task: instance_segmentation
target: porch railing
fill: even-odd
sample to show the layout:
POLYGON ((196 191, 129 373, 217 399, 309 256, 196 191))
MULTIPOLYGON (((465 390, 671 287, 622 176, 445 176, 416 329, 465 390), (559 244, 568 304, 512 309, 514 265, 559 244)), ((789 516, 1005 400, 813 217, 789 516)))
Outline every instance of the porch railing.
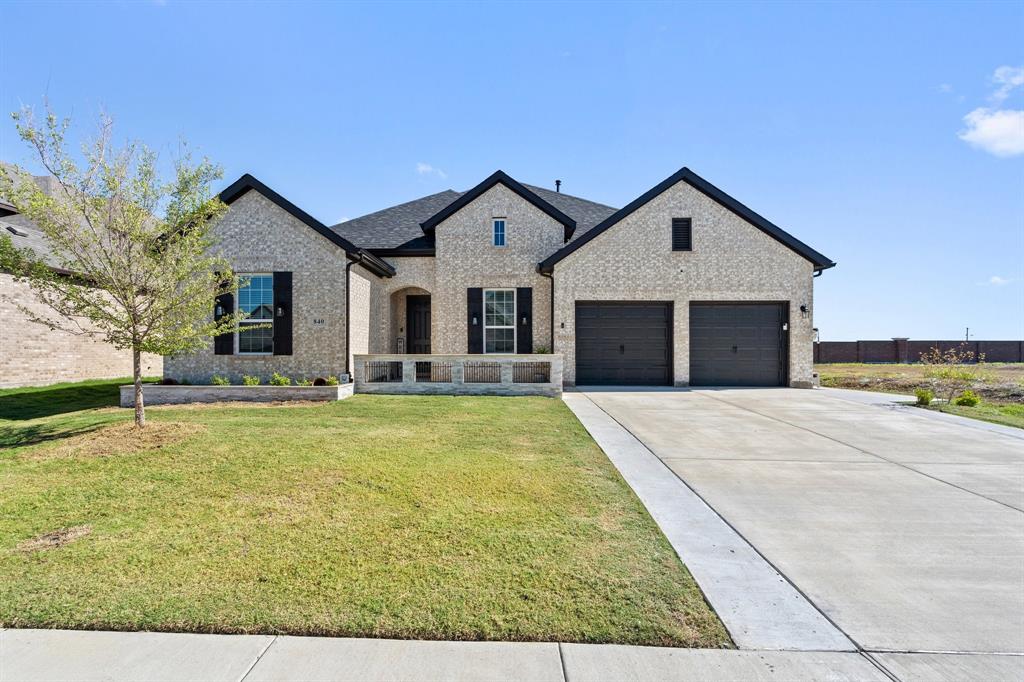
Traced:
POLYGON ((374 354, 354 356, 354 389, 356 393, 419 394, 482 395, 534 395, 557 396, 562 392, 563 359, 561 354, 504 355, 451 355, 374 354))

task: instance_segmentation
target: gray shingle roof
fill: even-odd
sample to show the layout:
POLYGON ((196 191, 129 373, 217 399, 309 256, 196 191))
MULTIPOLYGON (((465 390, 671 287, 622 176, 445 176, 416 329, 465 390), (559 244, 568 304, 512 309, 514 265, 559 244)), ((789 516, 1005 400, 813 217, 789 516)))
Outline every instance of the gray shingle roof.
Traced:
POLYGON ((526 187, 576 221, 577 227, 571 241, 575 240, 612 214, 616 212, 616 208, 577 197, 524 183, 526 187))
MULTIPOLYGON (((440 211, 464 194, 451 189, 440 192, 334 225, 332 229, 358 246, 369 249, 432 249, 434 245, 433 239, 425 236, 420 224, 440 211)), ((577 227, 573 240, 615 212, 615 208, 569 195, 530 185, 524 185, 531 191, 576 221, 577 227)))
POLYGON ((59 268, 60 264, 52 253, 44 234, 32 221, 20 214, 16 214, 0 218, 0 234, 10 237, 14 246, 19 249, 31 249, 37 257, 50 266, 59 268))
POLYGON ((450 189, 407 202, 334 225, 332 229, 358 246, 369 249, 416 248, 434 248, 433 240, 427 238, 419 224, 428 219, 463 194, 450 189))

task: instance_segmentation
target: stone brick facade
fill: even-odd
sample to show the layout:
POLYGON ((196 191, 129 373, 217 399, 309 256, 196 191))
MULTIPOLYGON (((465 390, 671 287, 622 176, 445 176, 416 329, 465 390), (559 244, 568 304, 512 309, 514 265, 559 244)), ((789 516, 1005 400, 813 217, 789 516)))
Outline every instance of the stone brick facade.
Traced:
POLYGON ((694 301, 789 301, 789 372, 791 385, 809 386, 813 369, 812 354, 813 332, 813 267, 810 262, 684 182, 679 182, 555 265, 555 352, 565 355, 565 381, 570 384, 575 381, 575 302, 583 300, 636 300, 673 301, 674 305, 674 384, 685 387, 689 381, 689 302, 694 301), (673 217, 692 217, 692 251, 671 251, 671 221, 673 217), (808 315, 803 318, 799 306, 807 305, 808 315))
POLYGON ((467 353, 467 288, 506 288, 529 287, 533 289, 533 310, 532 327, 534 348, 550 347, 550 282, 535 270, 539 262, 563 246, 564 229, 561 224, 499 183, 436 227, 436 294, 432 299, 432 351, 438 353, 467 353), (492 219, 498 217, 506 219, 506 247, 493 247, 492 219))
MULTIPOLYGON (((8 273, 0 273, 0 387, 43 385, 59 382, 128 377, 132 376, 132 360, 130 351, 121 351, 95 338, 53 330, 30 320, 18 306, 24 306, 38 315, 47 316, 49 308, 40 302, 26 282, 18 282, 8 273)), ((144 376, 159 376, 162 371, 162 357, 147 354, 142 357, 144 376)))
POLYGON ((564 226, 504 185, 497 184, 435 226, 435 256, 386 257, 396 274, 382 278, 357 265, 350 267, 351 292, 346 292, 346 254, 343 250, 255 190, 237 199, 216 227, 220 250, 240 273, 265 273, 284 270, 293 272, 293 356, 214 355, 211 348, 189 356, 170 358, 165 364, 167 377, 203 383, 216 373, 238 381, 243 373, 267 378, 275 370, 295 378, 340 374, 353 365, 353 355, 396 353, 405 334, 407 295, 431 295, 431 352, 437 354, 467 353, 467 288, 533 288, 532 328, 534 349, 550 347, 554 327, 554 352, 564 355, 564 382, 571 385, 575 380, 575 302, 580 301, 671 301, 674 305, 673 383, 684 387, 689 381, 689 303, 695 301, 786 302, 789 307, 789 384, 807 387, 812 381, 813 301, 814 264, 681 180, 554 265, 554 325, 551 318, 551 280, 537 273, 537 264, 564 246, 564 226), (671 222, 674 217, 691 217, 693 251, 671 251, 671 222), (494 247, 492 242, 492 218, 506 220, 507 247, 494 247), (348 332, 351 348, 345 348, 346 315, 350 315, 348 332))
POLYGON ((170 357, 165 360, 165 376, 194 383, 205 383, 215 374, 228 377, 232 382, 240 382, 243 375, 259 376, 265 382, 276 371, 296 379, 345 374, 346 361, 345 330, 347 309, 345 271, 348 260, 344 251, 256 191, 249 191, 233 203, 214 228, 218 251, 228 260, 239 274, 271 273, 277 271, 293 272, 293 355, 215 355, 212 346, 192 354, 170 357))

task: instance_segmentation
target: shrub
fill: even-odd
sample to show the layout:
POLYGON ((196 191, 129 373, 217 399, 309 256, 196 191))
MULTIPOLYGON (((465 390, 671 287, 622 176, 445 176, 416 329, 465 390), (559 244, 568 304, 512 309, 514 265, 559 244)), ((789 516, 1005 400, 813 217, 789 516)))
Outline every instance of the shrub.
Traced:
POLYGON ((544 345, 539 345, 534 348, 533 353, 536 354, 548 354, 551 352, 550 348, 544 345))
POLYGON ((274 372, 269 382, 272 386, 287 386, 291 385, 291 379, 278 373, 279 372, 274 372))
POLYGON ((339 384, 339 380, 337 376, 331 375, 326 378, 326 385, 335 386, 339 384))
POLYGON ((969 350, 966 343, 962 343, 958 348, 950 348, 943 352, 938 347, 933 347, 927 352, 921 354, 920 360, 922 364, 935 366, 926 370, 925 375, 940 382, 939 388, 948 396, 947 401, 952 402, 955 396, 983 377, 977 366, 967 367, 976 363, 984 363, 984 354, 976 354, 969 350))
POLYGON ((915 395, 917 399, 917 405, 924 406, 928 406, 934 398, 934 394, 932 390, 928 389, 920 388, 915 390, 915 395))
POLYGON ((295 382, 297 386, 311 386, 313 382, 311 380, 303 378, 304 379, 299 379, 295 382))
POLYGON ((328 383, 326 379, 322 377, 318 377, 313 380, 313 385, 316 386, 323 386, 328 385, 328 383))
POLYGON ((172 378, 168 377, 163 377, 158 383, 162 385, 178 385, 179 382, 172 378))
POLYGON ((230 385, 230 382, 228 378, 218 375, 213 375, 211 379, 211 385, 219 386, 223 386, 230 385))
POLYGON ((958 397, 954 401, 956 405, 961 406, 974 407, 980 402, 980 398, 974 391, 967 389, 958 397))
POLYGON ((242 380, 243 385, 248 386, 256 386, 260 384, 260 380, 258 376, 243 375, 242 380))

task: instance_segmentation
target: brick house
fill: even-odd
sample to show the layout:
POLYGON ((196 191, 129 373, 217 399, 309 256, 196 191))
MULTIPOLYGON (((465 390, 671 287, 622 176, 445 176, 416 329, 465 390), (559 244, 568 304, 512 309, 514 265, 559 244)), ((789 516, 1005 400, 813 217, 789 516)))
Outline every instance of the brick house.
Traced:
POLYGON ((247 174, 220 194, 230 208, 215 227, 219 250, 249 282, 243 290, 219 300, 216 313, 225 314, 239 306, 255 319, 272 322, 273 329, 241 329, 197 353, 165 359, 165 376, 198 383, 220 373, 237 382, 244 373, 267 378, 274 370, 298 378, 350 374, 355 354, 494 354, 552 352, 564 355, 564 384, 810 386, 812 374, 813 278, 834 263, 684 167, 621 209, 522 183, 499 171, 466 192, 444 191, 328 227, 247 174))
MULTIPOLYGON (((117 349, 98 338, 51 329, 33 321, 23 312, 23 308, 40 317, 50 317, 49 308, 39 301, 30 286, 25 281, 18 281, 9 273, 0 271, 0 387, 44 385, 59 382, 128 377, 132 375, 131 351, 117 349)), ((18 249, 30 249, 55 267, 43 234, 32 221, 17 212, 13 206, 0 201, 0 236, 7 236, 18 249)), ((162 357, 144 353, 142 360, 144 376, 159 376, 162 371, 162 357)), ((33 179, 48 192, 56 191, 55 180, 44 175, 33 179)))

